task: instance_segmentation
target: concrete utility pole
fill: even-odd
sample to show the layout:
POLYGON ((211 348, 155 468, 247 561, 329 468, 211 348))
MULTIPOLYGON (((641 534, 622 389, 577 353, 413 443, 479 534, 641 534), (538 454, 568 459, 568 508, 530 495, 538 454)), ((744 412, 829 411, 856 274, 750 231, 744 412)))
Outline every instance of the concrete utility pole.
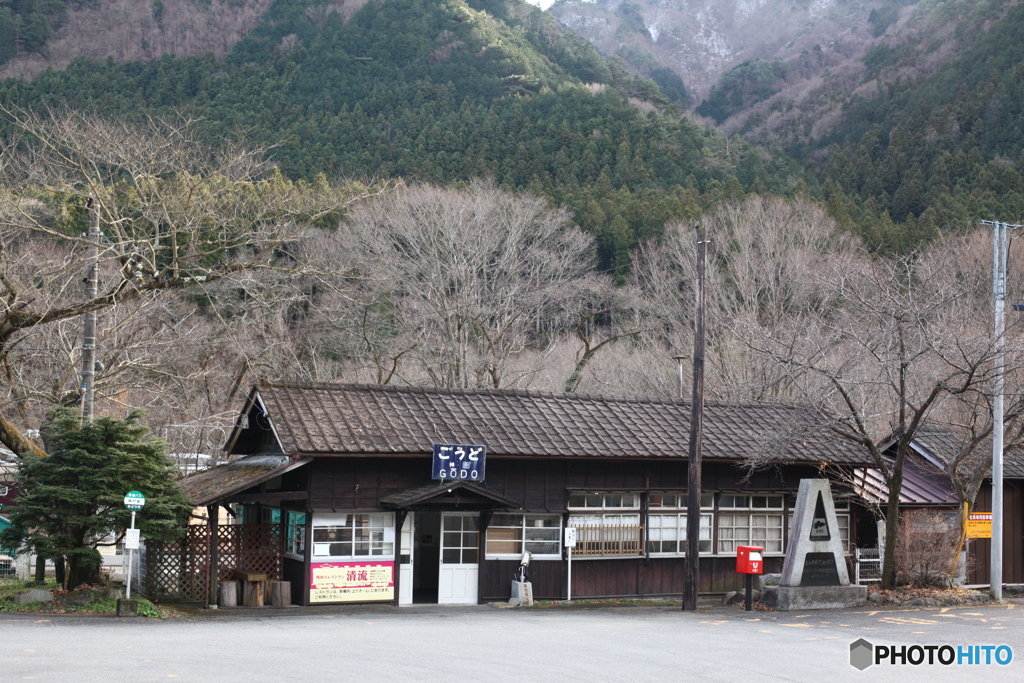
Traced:
MULTIPOLYGON (((90 311, 84 314, 84 334, 82 356, 81 414, 83 423, 92 421, 94 412, 94 380, 96 364, 96 311, 90 311)), ((87 204, 89 211, 89 222, 86 283, 85 297, 87 301, 95 299, 98 294, 98 249, 100 236, 99 223, 99 206, 95 197, 89 197, 87 204)))
POLYGON ((695 308, 693 374, 693 384, 688 456, 687 542, 682 609, 686 611, 695 611, 697 607, 699 568, 700 514, 701 506, 701 458, 703 410, 705 336, 704 317, 706 250, 703 227, 698 227, 697 264, 695 291, 695 308))
POLYGON ((1002 600, 1003 558, 1003 457, 1004 443, 1004 339, 1005 329, 1004 310, 1006 294, 1007 266, 1007 255, 1009 247, 1009 233, 1024 226, 991 221, 980 221, 985 225, 993 226, 993 292, 995 303, 993 373, 994 371, 993 394, 992 512, 992 528, 990 566, 990 590, 993 601, 1002 600))

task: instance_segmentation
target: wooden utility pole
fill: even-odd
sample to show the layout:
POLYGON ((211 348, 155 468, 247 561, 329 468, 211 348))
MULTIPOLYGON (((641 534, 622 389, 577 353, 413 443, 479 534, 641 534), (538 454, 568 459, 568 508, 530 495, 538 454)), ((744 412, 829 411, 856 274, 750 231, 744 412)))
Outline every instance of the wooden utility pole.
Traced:
MULTIPOLYGON (((82 356, 81 414, 83 423, 92 421, 94 412, 94 384, 96 361, 96 311, 90 311, 84 314, 84 334, 82 356)), ((89 222, 86 283, 85 297, 87 301, 95 299, 98 293, 98 250, 100 234, 99 225, 99 206, 95 197, 89 197, 87 204, 89 211, 89 222)))
POLYGON ((219 578, 220 569, 219 562, 219 504, 207 505, 208 541, 208 582, 208 594, 207 605, 208 609, 216 609, 218 604, 219 578))
POLYGON ((698 227, 697 265, 695 289, 694 348, 692 375, 693 381, 688 457, 687 542, 682 610, 695 611, 697 607, 699 568, 700 514, 701 506, 701 458, 703 415, 705 334, 704 318, 706 249, 703 227, 698 227))

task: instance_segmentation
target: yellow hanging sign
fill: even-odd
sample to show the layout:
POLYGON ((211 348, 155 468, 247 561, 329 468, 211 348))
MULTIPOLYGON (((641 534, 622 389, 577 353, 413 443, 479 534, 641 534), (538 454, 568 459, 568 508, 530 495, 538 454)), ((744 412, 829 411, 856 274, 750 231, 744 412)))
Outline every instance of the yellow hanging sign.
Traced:
POLYGON ((968 538, 979 538, 990 539, 992 536, 992 512, 975 512, 969 514, 965 524, 965 533, 968 538))

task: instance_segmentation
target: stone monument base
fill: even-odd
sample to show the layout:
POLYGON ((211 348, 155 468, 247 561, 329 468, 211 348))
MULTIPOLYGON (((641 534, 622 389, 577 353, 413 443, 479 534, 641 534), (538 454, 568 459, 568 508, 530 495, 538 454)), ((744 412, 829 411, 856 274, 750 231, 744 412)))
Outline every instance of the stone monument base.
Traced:
POLYGON ((767 605, 781 611, 846 608, 861 606, 867 601, 867 586, 849 585, 847 586, 764 586, 761 601, 767 605))

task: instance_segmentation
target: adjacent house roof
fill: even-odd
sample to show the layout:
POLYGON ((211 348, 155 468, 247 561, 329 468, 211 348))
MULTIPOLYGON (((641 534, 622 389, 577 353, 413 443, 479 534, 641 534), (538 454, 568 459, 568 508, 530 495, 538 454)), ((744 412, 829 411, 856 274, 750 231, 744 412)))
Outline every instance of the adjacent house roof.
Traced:
MULTIPOLYGON (((969 436, 944 427, 934 426, 924 426, 919 429, 910 445, 926 459, 934 463, 944 463, 953 460, 965 445, 969 444, 969 436)), ((1024 450, 1018 447, 1004 448, 1003 473, 1004 478, 1024 478, 1024 450)), ((992 439, 988 437, 975 448, 978 457, 990 458, 992 451, 992 439)))
POLYGON ((179 480, 183 492, 194 506, 208 505, 306 464, 310 459, 296 459, 283 455, 254 455, 196 473, 179 480))
MULTIPOLYGON (((270 429, 285 453, 309 455, 335 455, 426 454, 434 443, 463 443, 486 444, 489 456, 557 457, 626 457, 686 458, 688 450, 690 404, 682 400, 543 393, 513 390, 463 390, 361 385, 297 384, 266 383, 253 390, 246 408, 251 412, 267 411, 242 422, 270 429)), ((827 428, 828 418, 816 410, 773 404, 735 404, 707 402, 704 414, 703 457, 710 460, 736 460, 770 451, 786 462, 868 464, 868 454, 863 448, 834 434, 827 428)), ((228 445, 236 443, 243 427, 236 427, 228 445)))
MULTIPOLYGON (((922 506, 956 506, 959 502, 943 465, 957 458, 962 449, 970 443, 970 434, 939 425, 925 425, 920 427, 910 445, 913 453, 906 462, 900 500, 901 505, 922 506)), ((855 484, 858 493, 870 502, 884 505, 887 500, 887 487, 881 472, 873 467, 856 471, 855 484)), ((1024 478, 1024 450, 1011 447, 1004 450, 1004 478, 1024 478)), ((986 460, 991 463, 992 439, 988 438, 979 443, 970 457, 975 462, 986 460)), ((893 439, 887 448, 891 456, 895 443, 893 439)))
MULTIPOLYGON (((956 507, 959 503, 948 476, 922 464, 922 467, 908 461, 904 466, 903 479, 900 495, 900 505, 913 506, 922 506, 956 507)), ((886 505, 888 501, 888 487, 881 472, 874 468, 857 469, 854 475, 854 486, 856 493, 869 503, 879 505, 886 505)))

